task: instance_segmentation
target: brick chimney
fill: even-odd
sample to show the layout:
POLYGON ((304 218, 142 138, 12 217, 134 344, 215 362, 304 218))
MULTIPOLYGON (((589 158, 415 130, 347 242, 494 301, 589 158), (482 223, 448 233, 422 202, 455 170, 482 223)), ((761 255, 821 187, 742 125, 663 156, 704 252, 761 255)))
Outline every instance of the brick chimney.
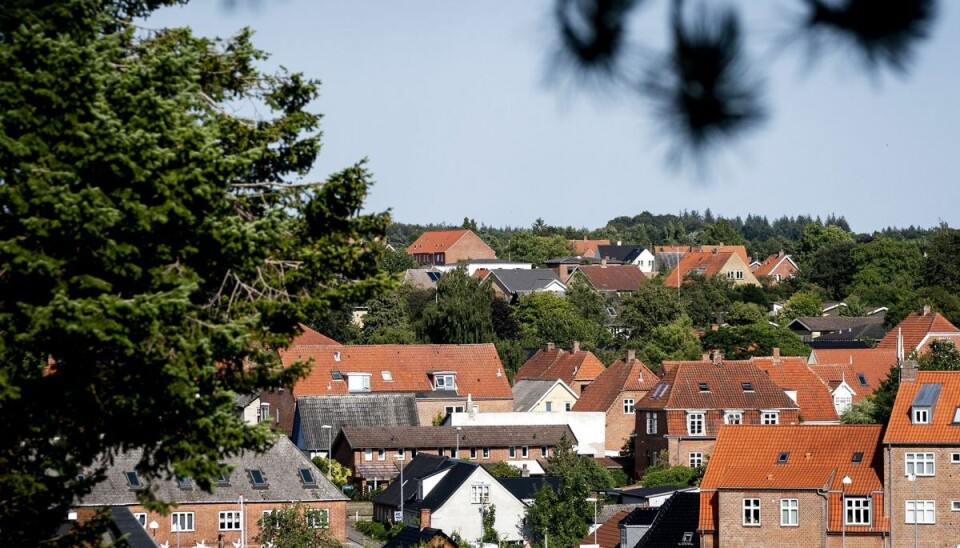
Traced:
POLYGON ((774 347, 772 351, 773 355, 773 358, 778 359, 781 357, 780 350, 778 347, 774 347))
POLYGON ((928 316, 932 313, 930 305, 924 305, 922 311, 922 316, 928 316))
POLYGON ((580 351, 580 342, 578 341, 573 341, 572 344, 572 353, 576 353, 580 351))
POLYGON ((916 381, 918 364, 915 360, 905 360, 901 366, 900 377, 900 382, 912 382, 916 381))
POLYGON ((627 363, 630 363, 636 360, 636 353, 634 349, 631 349, 627 351, 627 363))
POLYGON ((423 507, 420 511, 420 528, 422 529, 431 527, 431 513, 429 509, 423 509, 423 507))
POLYGON ((550 351, 555 349, 555 344, 551 342, 547 342, 546 345, 545 350, 546 350, 550 351))
POLYGON ((606 267, 607 263, 607 258, 605 257, 601 259, 600 264, 601 267, 606 267))
POLYGON ((715 365, 721 365, 722 361, 722 354, 720 350, 711 350, 710 357, 711 362, 715 365))
POLYGON ((530 471, 527 464, 523 462, 521 469, 521 477, 530 477, 530 471))

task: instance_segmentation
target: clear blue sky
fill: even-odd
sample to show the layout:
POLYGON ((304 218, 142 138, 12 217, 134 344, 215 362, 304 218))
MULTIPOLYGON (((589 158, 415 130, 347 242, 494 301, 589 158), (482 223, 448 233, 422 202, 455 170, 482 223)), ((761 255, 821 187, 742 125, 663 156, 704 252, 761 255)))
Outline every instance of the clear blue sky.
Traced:
MULTIPOLYGON (((321 97, 313 107, 324 114, 324 150, 310 179, 319 179, 366 156, 377 181, 367 209, 391 209, 395 220, 412 223, 460 223, 465 215, 492 226, 528 226, 539 216, 549 224, 599 227, 615 216, 709 208, 717 215, 765 214, 771 219, 784 214, 843 214, 856 232, 891 226, 960 224, 960 104, 960 64, 960 3, 942 1, 932 38, 922 44, 907 76, 868 77, 850 54, 833 52, 810 68, 798 45, 778 54, 774 45, 789 29, 799 3, 794 0, 740 4, 748 14, 748 40, 766 82, 770 121, 719 156, 706 176, 667 166, 663 136, 645 103, 635 96, 549 82, 553 36, 550 1, 452 1, 195 0, 185 7, 164 9, 151 17, 146 26, 190 26, 200 35, 226 36, 247 25, 256 31, 255 44, 272 54, 271 62, 322 80, 321 97)), ((631 33, 638 42, 655 49, 663 43, 666 30, 663 0, 647 0, 632 22, 631 33)))

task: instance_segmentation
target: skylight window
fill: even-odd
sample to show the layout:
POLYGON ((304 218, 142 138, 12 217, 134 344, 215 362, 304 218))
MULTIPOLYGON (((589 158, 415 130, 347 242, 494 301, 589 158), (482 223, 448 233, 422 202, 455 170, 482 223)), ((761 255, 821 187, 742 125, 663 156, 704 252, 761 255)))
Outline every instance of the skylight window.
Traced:
POLYGON ((742 390, 745 392, 753 392, 754 390, 752 383, 753 382, 746 381, 742 381, 741 384, 742 390))
POLYGON ((955 410, 953 418, 953 423, 955 424, 960 423, 960 406, 958 406, 955 410))
POLYGON ((217 483, 223 485, 229 485, 229 475, 225 473, 220 473, 218 478, 217 483))
POLYGON ((700 392, 710 392, 709 386, 707 382, 702 382, 700 383, 699 384, 699 388, 700 392))
POLYGON ((177 484, 180 489, 188 490, 192 488, 192 482, 190 478, 185 476, 177 476, 177 484))
POLYGON ((309 468, 300 468, 299 473, 302 481, 305 486, 316 486, 317 482, 312 472, 309 468))
POLYGON ((124 472, 128 485, 132 489, 143 489, 144 486, 140 479, 138 475, 135 471, 128 471, 124 472))
POLYGON ((788 462, 789 456, 789 452, 780 452, 777 459, 777 463, 780 464, 785 464, 788 462))
POLYGON ((263 470, 257 469, 249 469, 249 475, 254 488, 267 488, 267 483, 262 471, 263 470))
POLYGON ((343 380, 343 376, 341 372, 339 371, 332 371, 331 373, 333 381, 334 380, 343 380))
POLYGON ((862 462, 863 458, 863 452, 854 452, 852 456, 851 462, 855 463, 859 463, 862 462))
POLYGON ((381 376, 383 380, 387 382, 391 382, 393 381, 392 372, 390 371, 381 371, 381 376))
POLYGON ((857 376, 859 382, 861 386, 867 386, 868 384, 866 379, 864 373, 858 373, 857 376))

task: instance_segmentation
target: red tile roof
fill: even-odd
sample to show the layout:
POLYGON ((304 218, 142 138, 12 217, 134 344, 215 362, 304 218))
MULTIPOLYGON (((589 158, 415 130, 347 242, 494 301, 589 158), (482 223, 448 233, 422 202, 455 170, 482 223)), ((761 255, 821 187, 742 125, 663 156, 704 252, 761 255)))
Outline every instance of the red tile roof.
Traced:
POLYGON ((725 361, 718 365, 704 361, 694 362, 664 362, 664 375, 656 387, 636 404, 636 408, 651 409, 799 409, 797 405, 759 368, 750 361, 725 361), (743 382, 750 382, 751 391, 744 390, 743 382), (708 391, 700 391, 700 383, 706 383, 708 391))
POLYGON ((588 351, 569 352, 561 349, 541 349, 523 364, 514 377, 516 380, 527 379, 560 379, 568 385, 572 385, 576 380, 591 381, 599 376, 606 369, 597 357, 588 351))
POLYGON ((700 530, 716 531, 718 515, 716 490, 793 490, 826 489, 830 491, 831 505, 830 531, 840 531, 840 502, 843 476, 849 476, 852 481, 845 489, 847 494, 874 496, 874 527, 857 530, 884 530, 888 525, 882 518, 882 500, 877 500, 883 490, 880 442, 883 425, 819 425, 773 426, 732 425, 721 427, 701 485, 700 530), (860 462, 854 462, 855 453, 862 453, 860 462), (787 462, 778 462, 785 452, 787 462))
POLYGON ((409 254, 445 252, 465 235, 471 231, 464 229, 454 229, 452 230, 445 230, 429 231, 425 232, 406 249, 409 254))
POLYGON ((633 265, 581 265, 574 271, 582 274, 597 291, 636 291, 647 278, 639 268, 633 265))
POLYGON ((603 245, 610 245, 610 240, 588 240, 585 238, 581 240, 568 240, 568 244, 573 248, 574 255, 585 257, 599 257, 598 246, 603 245))
POLYGON ((674 269, 665 279, 665 284, 669 287, 677 287, 682 284, 685 277, 691 273, 698 273, 706 277, 718 275, 734 254, 731 252, 720 252, 716 253, 708 252, 690 252, 683 255, 674 269))
POLYGON ((620 535, 619 522, 627 516, 630 512, 629 510, 621 510, 615 514, 597 529, 595 538, 594 533, 588 533, 578 544, 578 546, 587 545, 594 545, 594 540, 596 537, 596 544, 603 548, 616 548, 620 546, 620 535))
POLYGON ((688 253, 695 252, 712 253, 715 251, 720 253, 727 252, 737 253, 744 262, 749 265, 750 260, 744 245, 703 245, 701 246, 654 246, 655 253, 688 253))
POLYGON ((598 376, 582 394, 573 407, 573 411, 599 411, 606 412, 611 406, 619 403, 619 395, 624 392, 645 392, 651 390, 660 379, 639 360, 635 359, 628 363, 622 360, 617 360, 598 376))
POLYGON ((290 346, 301 345, 338 345, 340 343, 318 332, 303 324, 300 324, 300 328, 302 333, 294 338, 290 346))
POLYGON ((787 262, 792 264, 792 269, 798 271, 799 269, 793 261, 791 256, 781 252, 777 254, 771 255, 764 260, 761 264, 757 266, 753 273, 757 276, 768 276, 774 273, 774 272, 782 263, 787 262))
POLYGON ((470 394, 474 399, 512 399, 512 393, 494 344, 450 345, 415 344, 411 345, 356 345, 336 346, 328 345, 294 346, 280 353, 282 361, 286 366, 299 360, 311 362, 312 368, 308 376, 297 382, 293 389, 294 397, 313 395, 337 395, 349 393, 346 379, 335 380, 332 372, 370 374, 370 392, 433 392, 432 372, 455 372, 457 389, 453 394, 463 398, 470 394), (387 371, 392 380, 383 379, 387 371))
POLYGON ((805 422, 816 422, 835 421, 839 420, 836 411, 830 389, 819 377, 814 374, 808 366, 806 358, 798 357, 755 357, 751 359, 755 365, 768 374, 771 380, 785 391, 796 391, 797 402, 800 408, 800 414, 805 422))
POLYGON ((960 425, 953 421, 960 406, 960 371, 918 371, 916 381, 901 381, 884 439, 884 444, 937 444, 956 445, 960 444, 960 425), (913 424, 910 413, 914 398, 924 384, 940 384, 940 390, 933 408, 932 416, 929 424, 913 424))
POLYGON ((884 349, 814 349, 809 360, 811 371, 832 388, 838 386, 842 381, 847 383, 854 391, 853 402, 858 401, 872 394, 883 380, 889 375, 890 369, 896 362, 896 350, 884 349), (861 374, 866 382, 865 386, 860 379, 861 374))
MULTIPOLYGON (((922 314, 912 313, 903 320, 895 327, 889 331, 885 337, 877 344, 876 348, 883 349, 897 349, 898 332, 902 332, 904 352, 908 355, 926 345, 932 339, 941 337, 928 337, 931 333, 946 334, 960 334, 960 330, 940 314, 933 312, 922 314)), ((960 335, 956 335, 957 340, 960 340, 960 335)))

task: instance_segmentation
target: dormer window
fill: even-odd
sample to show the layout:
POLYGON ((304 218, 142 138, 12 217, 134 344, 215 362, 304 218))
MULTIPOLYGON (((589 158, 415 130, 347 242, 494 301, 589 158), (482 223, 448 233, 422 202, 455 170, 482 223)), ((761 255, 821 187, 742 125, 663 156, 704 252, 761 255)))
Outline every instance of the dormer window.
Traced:
POLYGON ((455 374, 451 373, 445 373, 439 374, 440 373, 434 375, 434 390, 456 390, 455 374))
POLYGON ((922 408, 914 407, 913 410, 913 417, 912 422, 915 424, 930 424, 930 412, 929 408, 922 408))
POLYGON ((955 410, 952 423, 956 424, 960 424, 960 406, 958 406, 955 410))
POLYGON ((370 375, 368 374, 348 373, 347 376, 349 392, 368 392, 371 390, 370 386, 370 375))
POLYGON ((177 484, 180 489, 185 490, 190 490, 192 487, 192 482, 190 478, 185 476, 177 476, 177 484))
POLYGON ((920 387, 915 396, 911 406, 911 416, 913 424, 930 424, 934 408, 935 408, 942 386, 940 383, 924 383, 920 387))

